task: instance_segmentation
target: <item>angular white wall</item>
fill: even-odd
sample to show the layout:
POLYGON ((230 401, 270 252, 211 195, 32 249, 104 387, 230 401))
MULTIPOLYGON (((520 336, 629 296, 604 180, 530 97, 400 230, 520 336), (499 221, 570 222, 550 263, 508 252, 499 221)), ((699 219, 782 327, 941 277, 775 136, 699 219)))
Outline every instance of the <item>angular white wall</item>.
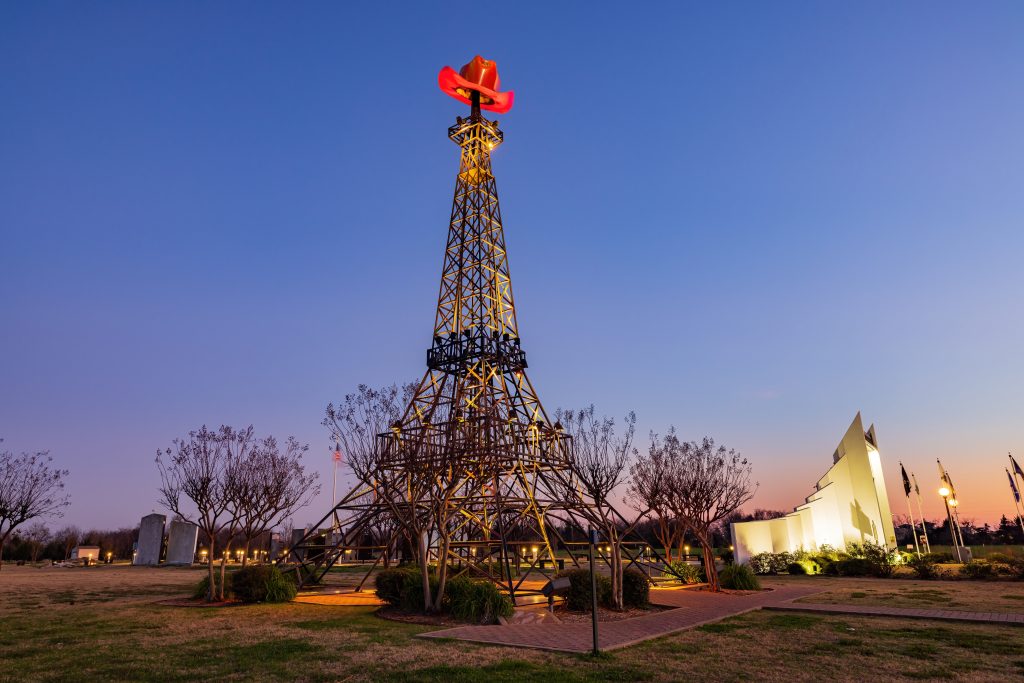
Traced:
POLYGON ((895 548, 896 539, 883 476, 879 451, 873 426, 864 431, 860 413, 858 413, 833 455, 833 465, 817 483, 815 491, 791 513, 776 519, 732 524, 732 536, 737 563, 747 562, 751 556, 763 552, 791 552, 802 549, 813 550, 825 544, 843 550, 849 542, 871 542, 895 548))

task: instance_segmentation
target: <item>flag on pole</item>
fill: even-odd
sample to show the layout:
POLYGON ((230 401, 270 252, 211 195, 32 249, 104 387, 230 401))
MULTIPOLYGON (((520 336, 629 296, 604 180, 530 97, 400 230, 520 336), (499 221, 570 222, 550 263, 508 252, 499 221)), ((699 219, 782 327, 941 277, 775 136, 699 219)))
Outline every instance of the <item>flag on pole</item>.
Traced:
POLYGON ((911 484, 906 470, 904 466, 900 463, 902 479, 906 497, 909 497, 911 492, 911 484))
POLYGON ((912 474, 911 476, 912 476, 914 486, 914 490, 917 496, 920 496, 920 493, 919 486, 916 480, 916 475, 912 474))
POLYGON ((333 453, 332 459, 336 463, 340 463, 342 460, 342 454, 340 448, 340 444, 336 442, 336 447, 333 453))
POLYGON ((1008 469, 1006 471, 1013 494, 1016 502, 1021 503, 1021 498, 1020 493, 1016 485, 1013 477, 1008 469))
POLYGON ((1024 480, 1024 471, 1013 457, 1012 454, 1009 454, 1009 457, 1012 464, 1013 468, 1015 474, 1021 476, 1024 480))

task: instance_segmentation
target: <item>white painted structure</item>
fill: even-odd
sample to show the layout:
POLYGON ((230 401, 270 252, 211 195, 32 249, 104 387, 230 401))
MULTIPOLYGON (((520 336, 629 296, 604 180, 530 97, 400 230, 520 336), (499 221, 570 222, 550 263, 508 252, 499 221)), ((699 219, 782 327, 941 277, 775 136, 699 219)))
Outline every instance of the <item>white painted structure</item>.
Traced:
POLYGON ((833 455, 833 465, 817 483, 814 492, 791 513, 776 519, 735 523, 731 527, 736 561, 741 564, 760 552, 791 552, 802 549, 813 550, 826 544, 841 550, 852 542, 872 542, 892 548, 896 547, 895 534, 882 469, 874 426, 864 431, 859 411, 833 455))
POLYGON ((194 562, 198 536, 198 527, 194 524, 179 520, 171 521, 168 535, 165 564, 170 565, 190 565, 194 562))
POLYGON ((97 563, 99 560, 99 556, 100 550, 99 546, 84 546, 80 545, 73 548, 71 552, 70 559, 75 560, 85 560, 91 563, 97 563))

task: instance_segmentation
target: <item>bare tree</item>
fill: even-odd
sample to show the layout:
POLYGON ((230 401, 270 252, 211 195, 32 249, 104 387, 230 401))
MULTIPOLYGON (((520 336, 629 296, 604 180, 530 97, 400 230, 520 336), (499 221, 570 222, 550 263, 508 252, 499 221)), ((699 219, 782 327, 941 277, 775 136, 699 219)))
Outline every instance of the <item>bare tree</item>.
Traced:
POLYGON ((340 446, 347 465, 362 482, 372 478, 372 473, 376 466, 376 457, 378 453, 377 436, 386 432, 398 420, 415 393, 417 384, 407 383, 400 387, 396 384, 378 389, 360 383, 355 393, 346 395, 338 405, 328 404, 322 424, 329 428, 332 437, 340 446))
POLYGON ((37 520, 25 528, 24 537, 29 546, 30 554, 30 560, 32 564, 36 563, 43 548, 51 538, 51 534, 45 523, 40 520, 37 520))
POLYGON ((161 479, 161 502, 180 519, 194 523, 206 535, 209 545, 209 560, 208 569, 209 585, 208 600, 224 599, 224 585, 226 554, 230 547, 230 540, 224 551, 221 564, 221 582, 218 590, 215 582, 214 563, 217 536, 223 531, 229 531, 229 537, 237 530, 240 487, 241 461, 252 442, 252 427, 239 432, 228 426, 221 426, 217 431, 209 430, 205 425, 182 439, 175 439, 172 448, 157 452, 156 460, 161 479))
MULTIPOLYGON (((415 382, 387 386, 377 389, 361 383, 355 393, 348 394, 337 404, 328 404, 322 424, 329 428, 332 440, 337 442, 345 462, 360 482, 368 485, 360 500, 368 504, 384 494, 376 487, 369 486, 376 476, 380 451, 378 435, 389 432, 394 424, 399 422, 406 407, 411 401, 417 388, 415 382)), ((391 515, 378 515, 365 529, 376 545, 384 546, 383 566, 389 565, 392 540, 400 529, 410 539, 419 538, 413 530, 420 527, 419 520, 402 520, 406 515, 397 515, 397 506, 389 506, 394 508, 391 515)), ((415 552, 420 553, 420 543, 410 543, 415 552)))
POLYGON ((636 415, 630 412, 624 420, 625 428, 621 436, 616 435, 614 419, 607 417, 596 418, 594 405, 580 410, 558 409, 555 417, 574 441, 570 452, 579 478, 578 485, 581 493, 594 504, 580 506, 577 511, 591 524, 601 530, 610 548, 609 562, 611 573, 613 607, 620 610, 624 607, 623 596, 622 538, 630 533, 649 511, 641 510, 632 523, 628 523, 611 502, 615 489, 628 482, 628 474, 637 451, 632 445, 635 432, 636 415))
POLYGON ((53 538, 63 552, 63 560, 68 560, 74 547, 78 545, 82 534, 80 528, 71 524, 60 529, 54 533, 53 538))
POLYGON ((257 537, 280 524, 310 502, 320 491, 317 473, 307 473, 301 457, 308 451, 308 445, 300 445, 294 437, 289 437, 282 451, 274 437, 268 435, 251 451, 248 458, 241 463, 239 526, 244 545, 243 565, 247 563, 251 543, 257 537))
POLYGON ((52 458, 45 451, 26 453, 16 456, 10 451, 0 451, 0 568, 2 568, 2 556, 5 543, 17 527, 30 520, 41 517, 60 517, 69 502, 67 495, 63 494, 64 480, 69 475, 68 471, 51 467, 52 458))
POLYGON ((673 512, 669 502, 671 492, 672 470, 677 464, 667 450, 659 447, 656 435, 652 434, 650 446, 647 453, 637 457, 630 469, 630 482, 628 493, 634 504, 634 509, 638 512, 648 510, 654 521, 654 534, 663 548, 667 562, 672 562, 676 545, 682 544, 684 529, 673 512))
POLYGON ((711 590, 720 592, 721 588, 716 569, 712 544, 712 535, 715 526, 753 497, 757 484, 750 481, 751 465, 738 451, 721 446, 716 447, 713 439, 706 437, 700 442, 681 442, 672 431, 664 438, 661 447, 669 451, 668 457, 675 459, 679 466, 672 468, 671 493, 668 500, 673 511, 702 547, 705 573, 711 590))

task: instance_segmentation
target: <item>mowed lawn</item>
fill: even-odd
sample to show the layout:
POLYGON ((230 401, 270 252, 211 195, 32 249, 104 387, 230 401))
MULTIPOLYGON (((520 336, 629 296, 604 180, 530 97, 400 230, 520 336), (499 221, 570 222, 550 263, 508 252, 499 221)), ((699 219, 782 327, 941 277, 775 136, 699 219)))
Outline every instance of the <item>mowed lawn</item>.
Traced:
MULTIPOLYGON (((456 641, 424 641, 413 636, 430 628, 376 619, 372 608, 287 604, 204 609, 162 606, 156 601, 186 594, 201 575, 199 570, 102 567, 75 569, 37 569, 7 565, 0 572, 0 681, 132 680, 147 681, 221 680, 369 681, 574 681, 673 681, 677 680, 848 681, 899 679, 1005 681, 1024 676, 1024 628, 887 619, 764 612, 750 613, 608 654, 598 658, 469 644, 456 641)), ((964 584, 946 582, 933 584, 954 597, 959 586, 984 587, 1001 595, 1021 594, 1021 583, 964 584)), ((821 583, 833 600, 843 589, 840 578, 821 583)), ((880 592, 894 589, 903 582, 867 582, 880 592)), ((848 591, 866 593, 863 581, 848 591)))

